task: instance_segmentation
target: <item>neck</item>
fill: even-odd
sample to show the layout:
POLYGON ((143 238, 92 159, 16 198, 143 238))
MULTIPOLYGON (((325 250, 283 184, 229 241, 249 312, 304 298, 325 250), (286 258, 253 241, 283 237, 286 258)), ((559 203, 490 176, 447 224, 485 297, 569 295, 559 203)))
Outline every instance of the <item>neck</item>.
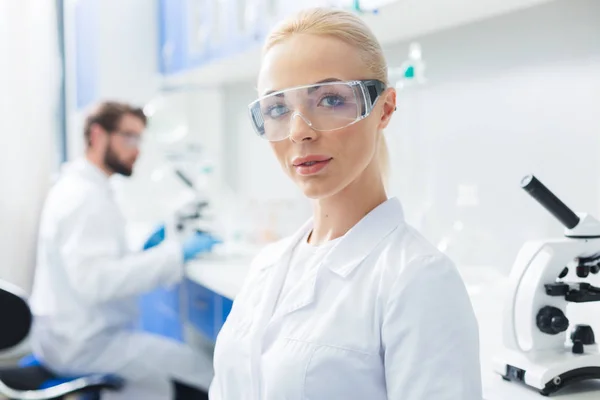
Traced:
POLYGON ((387 200, 385 189, 379 170, 376 166, 369 166, 360 177, 342 190, 334 195, 326 198, 315 200, 313 204, 313 230, 309 238, 309 243, 317 245, 342 236, 347 232, 372 210, 387 200))
POLYGON ((107 167, 100 156, 93 152, 89 150, 86 153, 85 157, 87 161, 94 165, 98 168, 108 176, 110 176, 114 173, 111 169, 107 167))

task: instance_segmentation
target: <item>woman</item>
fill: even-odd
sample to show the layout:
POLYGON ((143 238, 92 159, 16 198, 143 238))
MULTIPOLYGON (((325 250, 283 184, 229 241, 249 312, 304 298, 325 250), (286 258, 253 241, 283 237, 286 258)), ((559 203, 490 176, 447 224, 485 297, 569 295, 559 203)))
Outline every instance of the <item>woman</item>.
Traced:
POLYGON ((387 83, 387 67, 380 45, 362 21, 351 13, 337 10, 313 9, 304 11, 277 27, 266 40, 258 83, 260 98, 250 105, 251 121, 257 133, 269 142, 284 171, 313 203, 313 218, 289 238, 268 246, 257 256, 218 339, 215 351, 215 377, 209 394, 212 400, 271 399, 320 399, 481 400, 481 391, 477 324, 465 287, 453 263, 404 222, 400 201, 388 198, 384 186, 387 156, 383 132, 396 108, 396 92, 387 83))

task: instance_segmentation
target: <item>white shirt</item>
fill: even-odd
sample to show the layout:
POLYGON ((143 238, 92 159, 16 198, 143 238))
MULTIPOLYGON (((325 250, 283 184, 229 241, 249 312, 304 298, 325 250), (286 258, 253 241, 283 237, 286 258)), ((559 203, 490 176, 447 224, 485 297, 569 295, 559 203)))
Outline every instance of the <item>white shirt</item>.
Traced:
POLYGON ((293 298, 293 292, 294 288, 302 284, 306 278, 313 274, 327 254, 341 238, 334 239, 317 246, 307 242, 309 235, 306 235, 294 248, 290 262, 290 266, 286 276, 285 281, 278 299, 278 308, 285 302, 285 299, 289 297, 293 298))
POLYGON ((312 228, 311 220, 291 237, 267 247, 253 261, 249 273, 217 340, 214 359, 215 375, 210 392, 210 400, 301 400, 363 399, 374 400, 481 400, 478 326, 465 287, 453 263, 404 222, 401 206, 397 199, 389 199, 367 215, 333 246, 316 268, 307 268, 301 281, 278 306, 277 301, 284 285, 295 247, 312 228))

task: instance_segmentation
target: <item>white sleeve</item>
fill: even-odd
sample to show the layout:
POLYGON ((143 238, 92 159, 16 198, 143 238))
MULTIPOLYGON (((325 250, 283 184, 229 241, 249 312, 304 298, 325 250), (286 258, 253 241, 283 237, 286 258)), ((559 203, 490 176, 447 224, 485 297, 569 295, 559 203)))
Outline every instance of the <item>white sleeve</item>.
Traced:
POLYGON ((104 208, 95 201, 91 201, 70 214, 62 227, 58 240, 59 253, 69 280, 72 286, 79 294, 84 302, 99 303, 142 294, 162 285, 168 285, 178 282, 184 273, 181 246, 178 242, 167 241, 147 251, 122 255, 123 242, 115 233, 115 228, 106 217, 104 208))
POLYGON ((464 283, 451 261, 441 256, 420 257, 412 261, 399 275, 393 286, 385 310, 382 333, 387 393, 390 400, 482 400, 478 325, 464 283))

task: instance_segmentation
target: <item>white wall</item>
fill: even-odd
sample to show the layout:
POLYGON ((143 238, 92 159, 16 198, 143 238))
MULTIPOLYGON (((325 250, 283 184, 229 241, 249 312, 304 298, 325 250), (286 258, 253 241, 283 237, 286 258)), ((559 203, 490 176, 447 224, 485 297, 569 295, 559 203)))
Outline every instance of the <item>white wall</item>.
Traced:
MULTIPOLYGON (((90 35, 95 38, 96 82, 98 100, 120 100, 142 105, 149 101, 156 95, 161 82, 157 67, 158 63, 158 21, 156 0, 96 0, 94 4, 96 8, 97 17, 94 22, 94 32, 90 35)), ((68 152, 71 159, 81 155, 84 148, 82 126, 86 110, 78 110, 76 103, 75 37, 74 12, 77 2, 67 0, 65 29, 67 37, 66 56, 68 60, 67 67, 69 122, 68 152)))
MULTIPOLYGON (((600 101, 600 23, 600 2, 593 0, 560 0, 543 6, 419 38, 427 66, 428 85, 399 93, 399 110, 387 132, 394 167, 390 194, 399 195, 405 204, 408 219, 438 245, 445 241, 447 250, 459 264, 487 264, 508 271, 523 240, 539 236, 561 234, 561 227, 518 187, 522 175, 533 172, 573 209, 600 214, 600 173, 598 153, 600 142, 598 105, 600 101), (457 206, 458 185, 465 185, 463 192, 476 191, 475 198, 464 199, 478 202, 475 207, 457 206), (455 230, 462 223, 463 231, 455 230)), ((254 136, 245 113, 245 105, 255 98, 254 81, 226 87, 227 133, 232 159, 237 160, 236 173, 229 171, 229 176, 243 195, 259 199, 298 198, 298 193, 285 178, 270 152, 269 145, 254 136)), ((399 43, 386 49, 390 67, 398 67, 408 56, 408 43, 399 43)))
POLYGON ((0 134, 3 149, 0 161, 0 251, 2 258, 0 265, 0 279, 7 280, 29 291, 35 259, 35 247, 38 219, 42 202, 50 183, 51 176, 55 172, 58 153, 56 144, 58 121, 57 106, 59 97, 59 59, 54 2, 22 1, 0 1, 0 125, 0 134))
MULTIPOLYGON (((401 106, 390 132, 394 150, 395 190, 405 201, 411 218, 434 242, 447 241, 449 253, 461 263, 495 265, 506 272, 523 240, 548 235, 561 235, 562 227, 519 188, 520 178, 533 172, 573 209, 600 214, 600 166, 596 155, 600 147, 597 106, 600 102, 600 28, 598 22, 600 3, 594 0, 560 1, 507 16, 419 39, 428 65, 426 86, 401 94, 401 106), (477 188, 478 206, 456 206, 460 184, 477 188), (465 228, 458 232, 453 227, 458 220, 465 228), (422 158, 415 161, 415 152, 422 158), (428 168, 430 174, 421 173, 428 168)), ((392 64, 399 64, 407 53, 407 43, 387 49, 392 64)))

